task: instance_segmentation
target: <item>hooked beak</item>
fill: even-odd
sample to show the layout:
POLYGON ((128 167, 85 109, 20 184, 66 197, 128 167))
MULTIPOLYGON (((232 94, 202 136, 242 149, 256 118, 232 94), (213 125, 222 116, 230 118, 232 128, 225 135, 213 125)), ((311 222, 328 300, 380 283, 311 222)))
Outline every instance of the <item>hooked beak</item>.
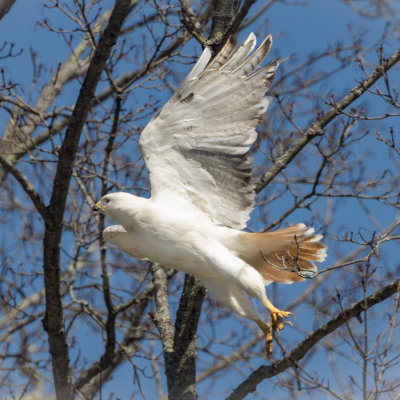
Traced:
POLYGON ((94 213, 96 213, 102 210, 108 208, 105 206, 100 205, 101 201, 99 201, 93 206, 92 211, 94 213))

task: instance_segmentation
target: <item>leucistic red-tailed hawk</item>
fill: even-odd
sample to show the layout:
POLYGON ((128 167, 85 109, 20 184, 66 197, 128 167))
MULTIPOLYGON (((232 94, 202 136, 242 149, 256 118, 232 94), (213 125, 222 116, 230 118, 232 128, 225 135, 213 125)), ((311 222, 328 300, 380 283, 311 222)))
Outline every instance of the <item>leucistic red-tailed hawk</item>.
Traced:
POLYGON ((293 283, 315 275, 316 267, 311 261, 324 261, 327 248, 319 242, 322 236, 314 234, 314 230, 301 223, 284 229, 262 233, 250 233, 242 231, 252 210, 255 195, 252 180, 252 157, 248 148, 257 138, 255 128, 262 122, 270 100, 264 97, 272 82, 279 63, 277 59, 264 66, 260 67, 270 50, 273 41, 269 35, 253 53, 256 42, 255 34, 251 34, 236 52, 234 40, 229 40, 216 57, 210 63, 211 51, 206 47, 197 63, 168 103, 157 113, 144 130, 140 138, 140 148, 149 173, 152 195, 149 200, 126 193, 113 193, 105 195, 93 208, 120 223, 104 229, 104 238, 138 259, 145 259, 195 275, 216 299, 236 313, 257 323, 266 336, 268 354, 272 351, 272 332, 284 328, 283 320, 291 313, 277 309, 268 299, 265 288, 271 282, 293 283), (246 295, 261 300, 271 314, 271 325, 263 323, 246 295))

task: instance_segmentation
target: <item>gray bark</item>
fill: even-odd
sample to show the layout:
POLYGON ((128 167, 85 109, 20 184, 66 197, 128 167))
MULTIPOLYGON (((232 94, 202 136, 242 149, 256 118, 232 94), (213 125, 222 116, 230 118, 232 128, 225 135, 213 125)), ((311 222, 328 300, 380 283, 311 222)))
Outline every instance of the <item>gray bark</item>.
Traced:
POLYGON ((16 0, 0 0, 0 19, 2 19, 9 11, 14 4, 16 0))
POLYGON ((117 0, 105 31, 100 38, 81 89, 64 139, 61 147, 48 211, 50 220, 45 223, 45 232, 43 244, 44 250, 44 278, 46 298, 46 314, 42 324, 48 335, 56 395, 58 400, 73 400, 72 378, 67 340, 64 324, 64 318, 60 288, 60 247, 63 225, 64 212, 71 179, 74 162, 82 129, 90 109, 92 99, 112 48, 116 42, 123 23, 131 8, 131 0, 117 0))

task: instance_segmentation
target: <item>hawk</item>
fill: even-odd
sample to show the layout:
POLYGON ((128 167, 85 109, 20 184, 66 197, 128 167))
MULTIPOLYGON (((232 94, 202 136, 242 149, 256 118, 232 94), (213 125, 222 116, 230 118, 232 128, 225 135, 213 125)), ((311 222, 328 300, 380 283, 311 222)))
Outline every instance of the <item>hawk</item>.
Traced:
POLYGON ((314 229, 300 223, 284 229, 261 233, 243 232, 253 207, 255 194, 252 178, 252 158, 250 147, 257 137, 255 128, 263 121, 270 99, 264 96, 272 83, 279 64, 278 58, 261 67, 272 46, 272 39, 269 35, 253 53, 256 39, 253 32, 237 50, 233 39, 228 40, 220 52, 211 60, 211 50, 207 47, 184 81, 169 101, 153 118, 143 131, 139 140, 140 149, 148 171, 151 187, 151 199, 143 198, 124 192, 106 194, 93 208, 119 223, 103 231, 103 238, 138 259, 146 259, 196 276, 215 298, 234 312, 257 323, 265 334, 268 354, 272 351, 273 332, 284 328, 284 321, 291 313, 277 309, 267 297, 265 286, 272 282, 289 283, 296 282, 315 275, 317 270, 312 261, 322 262, 326 256, 326 247, 320 241, 323 236, 315 234, 314 229), (247 297, 259 299, 270 312, 271 324, 263 322, 247 297))

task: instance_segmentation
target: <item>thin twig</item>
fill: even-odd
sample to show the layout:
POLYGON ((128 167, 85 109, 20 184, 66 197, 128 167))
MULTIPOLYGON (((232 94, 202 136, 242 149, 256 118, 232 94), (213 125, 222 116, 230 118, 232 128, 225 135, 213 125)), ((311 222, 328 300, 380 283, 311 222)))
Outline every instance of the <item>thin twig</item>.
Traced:
POLYGON ((22 173, 11 163, 7 159, 0 155, 0 163, 5 170, 13 175, 16 180, 17 180, 24 191, 29 197, 33 203, 35 207, 45 222, 50 224, 51 220, 49 217, 48 209, 44 204, 40 196, 34 187, 22 173))
POLYGON ((322 117, 316 122, 312 124, 300 139, 287 151, 275 160, 274 164, 261 178, 256 187, 256 192, 258 193, 270 183, 292 160, 312 139, 323 134, 325 126, 340 114, 347 107, 361 96, 391 68, 400 60, 400 48, 383 64, 378 66, 370 76, 358 84, 357 86, 350 90, 350 93, 346 96, 333 107, 322 117))
POLYGON ((254 372, 233 391, 231 395, 227 397, 227 400, 238 400, 243 398, 256 390, 258 384, 264 380, 275 376, 284 371, 292 366, 293 360, 299 360, 303 358, 309 350, 313 347, 322 339, 337 329, 348 320, 358 315, 373 306, 387 299, 400 290, 400 279, 398 279, 364 299, 351 306, 333 318, 327 323, 318 329, 313 331, 293 350, 280 360, 269 366, 261 366, 254 372))

